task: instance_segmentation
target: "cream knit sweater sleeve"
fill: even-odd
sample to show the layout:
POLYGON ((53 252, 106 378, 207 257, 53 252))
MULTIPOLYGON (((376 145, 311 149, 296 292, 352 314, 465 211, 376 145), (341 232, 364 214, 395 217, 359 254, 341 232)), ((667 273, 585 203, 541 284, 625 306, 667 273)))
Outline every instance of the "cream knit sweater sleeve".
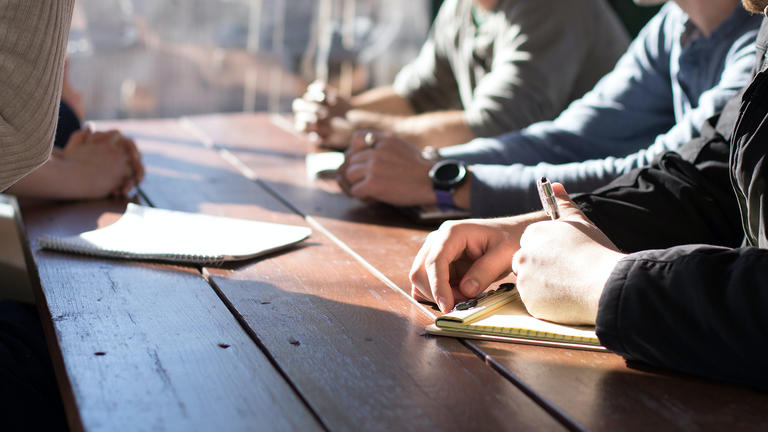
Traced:
POLYGON ((64 59, 74 0, 0 0, 0 191, 5 190, 16 181, 45 162, 50 154, 57 121, 59 100, 61 92, 64 59))

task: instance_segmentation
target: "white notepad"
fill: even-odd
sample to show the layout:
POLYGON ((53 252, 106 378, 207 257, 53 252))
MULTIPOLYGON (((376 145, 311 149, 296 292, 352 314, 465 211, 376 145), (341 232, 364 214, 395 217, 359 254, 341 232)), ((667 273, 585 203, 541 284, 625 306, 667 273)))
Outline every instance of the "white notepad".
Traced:
POLYGON ((311 234, 311 230, 306 227, 279 224, 151 208, 129 203, 125 213, 118 221, 109 226, 69 237, 42 236, 37 239, 38 244, 44 248, 90 255, 129 259, 156 260, 197 264, 219 264, 227 261, 253 258, 302 241, 311 234))
POLYGON ((344 152, 321 152, 317 153, 308 153, 305 158, 307 176, 309 179, 324 178, 331 178, 335 177, 340 166, 344 163, 345 157, 344 152))

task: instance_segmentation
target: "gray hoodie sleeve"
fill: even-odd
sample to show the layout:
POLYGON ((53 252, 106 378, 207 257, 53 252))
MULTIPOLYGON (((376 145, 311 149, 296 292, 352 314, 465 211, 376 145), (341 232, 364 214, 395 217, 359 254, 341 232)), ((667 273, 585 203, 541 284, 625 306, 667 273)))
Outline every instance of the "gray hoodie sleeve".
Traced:
POLYGON ((74 0, 0 0, 0 77, 0 135, 0 191, 5 190, 19 179, 45 162, 50 155, 57 119, 62 82, 65 52, 74 0))

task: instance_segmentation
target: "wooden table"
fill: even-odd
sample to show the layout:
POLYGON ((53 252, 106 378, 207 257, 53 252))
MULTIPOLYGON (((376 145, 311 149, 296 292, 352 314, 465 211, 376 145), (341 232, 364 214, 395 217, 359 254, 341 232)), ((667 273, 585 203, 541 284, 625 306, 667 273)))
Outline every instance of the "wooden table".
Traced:
MULTIPOLYGON (((435 311, 410 299, 407 275, 413 256, 431 227, 415 224, 388 206, 367 206, 341 194, 333 181, 307 179, 303 159, 310 146, 292 132, 286 118, 259 114, 228 114, 164 120, 102 122, 100 128, 116 127, 137 139, 148 171, 139 200, 156 207, 310 226, 314 233, 304 245, 263 258, 210 269, 81 257, 40 250, 31 242, 39 280, 37 296, 72 430, 606 430, 765 430, 768 420, 763 414, 768 395, 734 386, 659 371, 628 368, 620 357, 607 353, 429 337, 422 330, 433 319, 435 311)), ((124 202, 97 202, 22 205, 30 240, 43 233, 71 234, 112 223, 124 208, 124 202)))

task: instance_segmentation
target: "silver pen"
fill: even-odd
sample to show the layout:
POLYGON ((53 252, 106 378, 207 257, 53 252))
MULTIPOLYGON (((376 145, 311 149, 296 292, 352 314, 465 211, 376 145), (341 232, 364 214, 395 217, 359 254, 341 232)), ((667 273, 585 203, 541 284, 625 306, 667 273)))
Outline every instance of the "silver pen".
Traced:
POLYGON ((547 215, 550 216, 552 220, 557 220, 559 217, 559 213, 556 200, 552 186, 548 179, 545 177, 541 177, 536 183, 542 206, 547 215))

